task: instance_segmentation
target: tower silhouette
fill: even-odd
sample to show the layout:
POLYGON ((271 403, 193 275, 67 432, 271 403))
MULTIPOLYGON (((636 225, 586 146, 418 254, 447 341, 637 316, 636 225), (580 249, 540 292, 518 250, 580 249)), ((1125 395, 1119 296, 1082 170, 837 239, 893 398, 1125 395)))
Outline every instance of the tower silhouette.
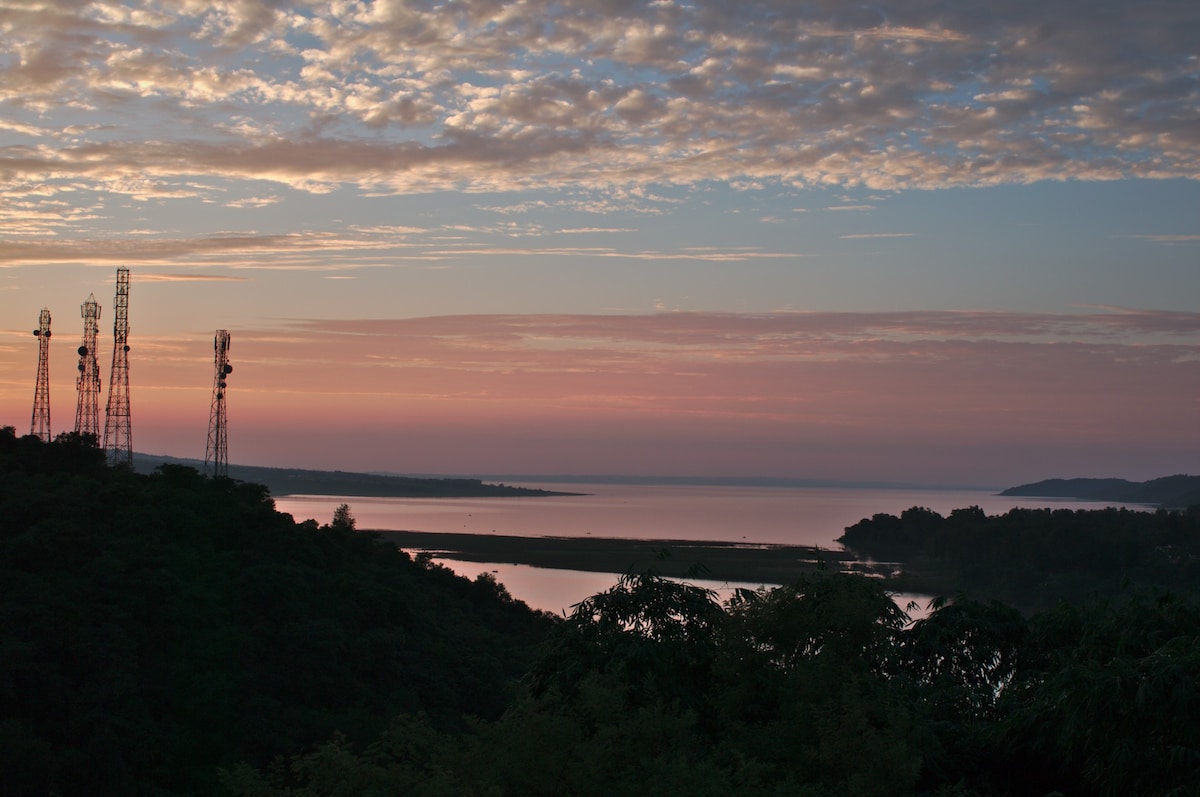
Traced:
POLYGON ((129 268, 121 267, 117 271, 116 293, 114 303, 114 343, 103 444, 109 465, 132 468, 133 454, 131 439, 128 360, 128 331, 129 268))
POLYGON ((99 424, 99 395, 101 387, 100 373, 97 357, 98 320, 100 316, 100 306, 95 300, 94 294, 90 294, 81 307, 81 315, 83 319, 83 330, 82 341, 78 351, 79 356, 77 386, 78 396, 75 426, 75 432, 80 435, 93 435, 98 443, 101 431, 99 424))
POLYGON ((204 474, 208 475, 211 462, 213 477, 228 476, 227 427, 225 395, 228 375, 233 371, 232 365, 228 361, 228 353, 230 346, 230 333, 226 330, 217 330, 214 339, 214 380, 204 467, 204 474))
POLYGON ((48 359, 51 334, 51 314, 47 308, 43 308, 39 315, 39 328, 32 333, 39 339, 39 351, 38 366, 30 434, 39 437, 45 442, 49 442, 51 437, 50 423, 48 359))

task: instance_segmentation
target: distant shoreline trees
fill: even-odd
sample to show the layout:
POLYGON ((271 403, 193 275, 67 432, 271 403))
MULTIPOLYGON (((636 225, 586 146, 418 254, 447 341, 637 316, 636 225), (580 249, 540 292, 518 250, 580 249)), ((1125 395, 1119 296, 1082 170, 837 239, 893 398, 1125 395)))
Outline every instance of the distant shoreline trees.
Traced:
POLYGON ((927 508, 911 507, 898 516, 882 513, 849 526, 837 541, 860 557, 891 564, 900 571, 889 580, 899 589, 940 592, 968 589, 974 594, 992 596, 1031 610, 1054 605, 1059 600, 1083 600, 1095 595, 1113 595, 1129 582, 1185 590, 1200 588, 1200 510, 1200 505, 1184 511, 1156 510, 1150 511, 1110 508, 1091 510, 1015 508, 1002 515, 988 516, 979 507, 958 508, 945 517, 927 508))

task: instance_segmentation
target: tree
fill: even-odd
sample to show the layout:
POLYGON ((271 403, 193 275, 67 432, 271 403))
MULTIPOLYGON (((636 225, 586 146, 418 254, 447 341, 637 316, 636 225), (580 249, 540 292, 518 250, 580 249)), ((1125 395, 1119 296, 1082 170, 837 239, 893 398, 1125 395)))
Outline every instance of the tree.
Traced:
POLYGON ((558 629, 545 657, 529 676, 535 694, 554 686, 571 695, 586 675, 597 673, 610 676, 621 685, 631 705, 663 699, 694 703, 700 700, 709 681, 717 643, 716 627, 724 615, 711 590, 648 573, 623 576, 615 586, 579 603, 569 618, 558 629))
POLYGON ((349 504, 343 503, 336 508, 334 512, 330 528, 335 530, 354 531, 356 526, 356 520, 352 514, 349 504))
POLYGON ((978 720, 994 720, 997 701, 1016 673, 1019 653, 1027 632, 1026 622, 1018 611, 997 601, 986 603, 965 598, 950 601, 939 599, 933 602, 934 611, 926 618, 918 620, 901 636, 898 648, 901 668, 924 690, 925 698, 936 719, 971 717, 978 720))
POLYGON ((740 590, 728 601, 718 681, 712 700, 723 726, 740 729, 726 742, 739 758, 765 768, 772 782, 805 783, 817 795, 899 795, 909 793, 921 766, 920 744, 924 736, 915 728, 901 681, 892 677, 897 642, 908 619, 879 580, 841 573, 815 573, 775 589, 740 590))
POLYGON ((1012 771, 1040 773, 1041 781, 1020 784, 1023 793, 1043 793, 1052 790, 1103 795, 1128 794, 1193 794, 1200 777, 1200 726, 1194 721, 1200 710, 1200 596, 1134 588, 1115 597, 1079 607, 1063 604, 1030 620, 1029 637, 1021 652, 1026 663, 1002 697, 998 741, 991 752, 1020 762, 1012 771))

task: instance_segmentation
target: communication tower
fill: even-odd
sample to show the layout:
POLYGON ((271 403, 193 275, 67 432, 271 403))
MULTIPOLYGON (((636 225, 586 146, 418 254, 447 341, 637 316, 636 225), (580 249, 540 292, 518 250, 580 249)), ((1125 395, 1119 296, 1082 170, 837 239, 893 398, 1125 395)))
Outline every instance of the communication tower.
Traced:
POLYGON ((78 395, 75 432, 80 435, 93 435, 98 443, 101 432, 99 424, 99 396, 101 388, 100 372, 97 357, 98 320, 100 316, 100 307, 91 293, 81 307, 81 313, 83 320, 83 330, 82 341, 78 351, 79 356, 77 385, 78 395))
POLYGON ((44 307, 39 314, 39 328, 33 331, 33 335, 39 338, 39 352, 37 378, 32 415, 31 430, 30 434, 39 437, 45 442, 50 442, 50 420, 48 358, 51 335, 51 313, 44 307))
POLYGON ((128 358, 128 321, 129 269, 121 266, 117 271, 116 291, 114 303, 114 344, 107 404, 103 446, 110 465, 132 468, 133 454, 131 439, 128 358))
POLYGON ((228 352, 230 348, 230 333, 226 330, 217 330, 214 339, 214 380, 205 458, 204 473, 208 475, 211 462, 213 477, 228 476, 227 430, 225 395, 228 375, 233 371, 232 365, 228 361, 228 352))

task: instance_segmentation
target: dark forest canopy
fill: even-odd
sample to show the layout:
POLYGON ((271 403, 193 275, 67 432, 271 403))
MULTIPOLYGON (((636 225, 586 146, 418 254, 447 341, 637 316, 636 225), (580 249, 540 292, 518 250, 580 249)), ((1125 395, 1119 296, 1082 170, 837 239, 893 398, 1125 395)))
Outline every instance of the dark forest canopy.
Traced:
POLYGON ((1136 482, 1115 478, 1091 478, 1051 479, 1009 488, 999 494, 1005 496, 1039 497, 1102 501, 1126 504, 1146 504, 1168 508, 1183 508, 1200 503, 1200 476, 1174 475, 1141 482, 1136 482))
MULTIPOLYGON (((562 619, 531 611, 490 578, 465 579, 355 528, 348 508, 324 526, 277 513, 264 486, 203 477, 192 468, 166 465, 149 475, 107 468, 93 441, 65 435, 49 444, 0 430, 0 792, 7 797, 108 794, 267 797, 334 795, 793 795, 855 797, 1184 794, 1200 779, 1200 600, 1193 591, 1143 587, 1025 615, 1001 603, 962 596, 938 602, 926 618, 911 624, 881 580, 818 569, 780 588, 738 592, 722 605, 706 588, 633 572, 562 619)), ((1044 528, 1092 534, 1082 515, 1047 514, 1044 528)), ((904 513, 928 527, 971 519, 972 509, 954 520, 904 513)))
POLYGON ((215 793, 218 767, 250 762, 260 765, 328 739, 336 731, 361 744, 376 736, 394 714, 422 712, 439 728, 457 728, 470 716, 495 719, 502 713, 553 619, 526 607, 489 578, 471 582, 425 560, 417 561, 376 537, 331 524, 297 523, 277 510, 263 485, 205 478, 192 468, 166 464, 151 476, 105 467, 103 452, 67 434, 50 444, 0 431, 0 760, 0 794, 215 793))

